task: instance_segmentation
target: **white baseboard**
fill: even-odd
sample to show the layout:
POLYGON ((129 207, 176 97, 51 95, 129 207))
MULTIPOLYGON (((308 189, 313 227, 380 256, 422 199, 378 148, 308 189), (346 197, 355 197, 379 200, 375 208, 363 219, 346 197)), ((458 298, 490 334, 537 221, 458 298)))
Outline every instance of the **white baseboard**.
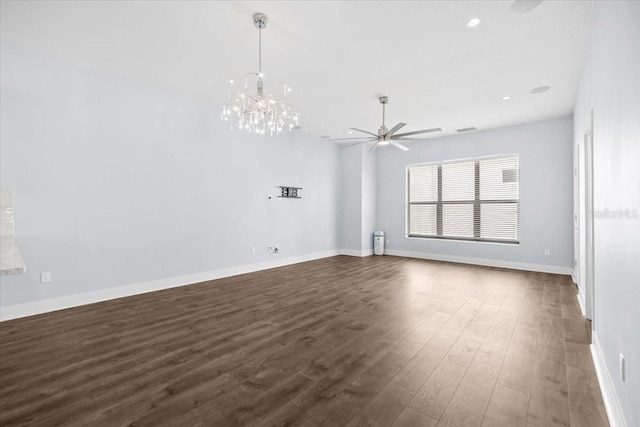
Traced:
POLYGON ((354 256, 357 257, 364 257, 373 255, 373 250, 358 250, 342 249, 338 251, 340 255, 354 256))
POLYGON ((407 257, 459 263, 511 269, 528 271, 549 273, 567 275, 571 275, 573 268, 569 267, 528 263, 500 260, 486 259, 439 254, 407 251, 395 250, 391 249, 384 252, 388 255, 407 257))
MULTIPOLYGON (((360 257, 373 256, 373 250, 357 250, 341 249, 309 254, 257 263, 174 277, 83 293, 19 304, 4 306, 0 307, 0 321, 5 321, 79 306, 176 287, 248 273, 334 256, 339 254, 360 257)), ((522 270, 564 274, 571 274, 571 269, 566 267, 540 265, 505 261, 463 257, 427 253, 391 250, 386 250, 386 254, 390 255, 489 266, 522 270)))
POLYGON ((595 332, 592 337, 591 352, 605 407, 610 426, 613 427, 625 427, 627 426, 620 402, 611 376, 607 368, 606 362, 598 339, 595 332))
POLYGON ((581 314, 586 317, 585 304, 584 295, 580 292, 580 288, 577 294, 576 294, 581 311, 581 314))
POLYGON ((4 306, 0 307, 0 321, 5 321, 89 304, 182 286, 269 269, 329 257, 338 255, 339 250, 331 250, 298 256, 276 259, 259 263, 238 266, 156 280, 83 293, 19 304, 4 306))

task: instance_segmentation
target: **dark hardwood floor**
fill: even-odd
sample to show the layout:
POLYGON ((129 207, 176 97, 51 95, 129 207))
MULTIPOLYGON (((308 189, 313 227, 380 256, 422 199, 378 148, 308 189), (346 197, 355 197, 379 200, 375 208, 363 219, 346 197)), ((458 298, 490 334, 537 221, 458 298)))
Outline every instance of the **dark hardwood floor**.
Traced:
POLYGON ((608 426, 607 419, 589 351, 589 327, 580 312, 570 277, 393 257, 356 258, 341 256, 0 323, 0 425, 144 426, 324 425, 329 426, 608 426))

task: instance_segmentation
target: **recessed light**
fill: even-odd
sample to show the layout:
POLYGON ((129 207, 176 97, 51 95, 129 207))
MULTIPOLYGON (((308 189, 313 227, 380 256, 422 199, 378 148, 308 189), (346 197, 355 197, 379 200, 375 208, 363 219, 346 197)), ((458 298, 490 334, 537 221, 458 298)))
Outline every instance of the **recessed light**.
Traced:
POLYGON ((541 4, 543 0, 515 0, 511 6, 511 12, 519 14, 529 12, 537 7, 541 4))
POLYGON ((549 90, 550 88, 550 86, 546 85, 545 86, 541 86, 533 88, 530 92, 532 94, 537 94, 545 92, 549 90))
POLYGON ((352 134, 353 132, 354 131, 350 130, 349 129, 348 134, 352 134))
POLYGON ((472 18, 468 20, 466 26, 470 28, 478 26, 482 21, 480 18, 472 18))
POLYGON ((504 95, 501 99, 504 101, 510 100, 511 98, 510 96, 506 95, 505 97, 504 95))

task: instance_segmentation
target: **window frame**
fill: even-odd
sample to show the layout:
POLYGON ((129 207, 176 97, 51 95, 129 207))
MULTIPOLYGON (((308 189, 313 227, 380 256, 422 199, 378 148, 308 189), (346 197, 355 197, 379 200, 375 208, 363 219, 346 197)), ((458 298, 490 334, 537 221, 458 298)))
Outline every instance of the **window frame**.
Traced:
POLYGON ((488 243, 520 245, 520 153, 505 154, 448 160, 444 161, 430 162, 406 165, 405 170, 405 238, 411 238, 488 243), (484 160, 504 159, 517 157, 517 167, 518 199, 491 199, 483 200, 479 199, 480 162, 484 160), (517 236, 515 240, 510 239, 488 238, 480 237, 482 225, 481 220, 481 208, 482 204, 516 204, 517 212, 517 236), (449 164, 465 163, 474 161, 474 180, 475 196, 474 200, 458 201, 442 201, 442 165, 449 164), (410 202, 410 169, 422 166, 438 166, 437 173, 437 186, 438 200, 429 202, 410 202), (473 205, 473 237, 455 236, 443 236, 443 205, 473 205), (411 234, 410 229, 411 223, 410 218, 412 205, 427 205, 436 206, 436 235, 426 234, 411 234))

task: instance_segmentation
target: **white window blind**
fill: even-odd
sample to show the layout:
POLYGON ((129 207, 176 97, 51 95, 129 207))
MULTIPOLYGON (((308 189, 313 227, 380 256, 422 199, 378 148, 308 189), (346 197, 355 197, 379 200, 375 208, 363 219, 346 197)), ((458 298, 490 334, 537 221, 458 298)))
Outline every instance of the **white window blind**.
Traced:
POLYGON ((421 237, 514 243, 519 243, 519 155, 484 158, 441 163, 407 166, 408 202, 407 233, 409 237, 421 237))

